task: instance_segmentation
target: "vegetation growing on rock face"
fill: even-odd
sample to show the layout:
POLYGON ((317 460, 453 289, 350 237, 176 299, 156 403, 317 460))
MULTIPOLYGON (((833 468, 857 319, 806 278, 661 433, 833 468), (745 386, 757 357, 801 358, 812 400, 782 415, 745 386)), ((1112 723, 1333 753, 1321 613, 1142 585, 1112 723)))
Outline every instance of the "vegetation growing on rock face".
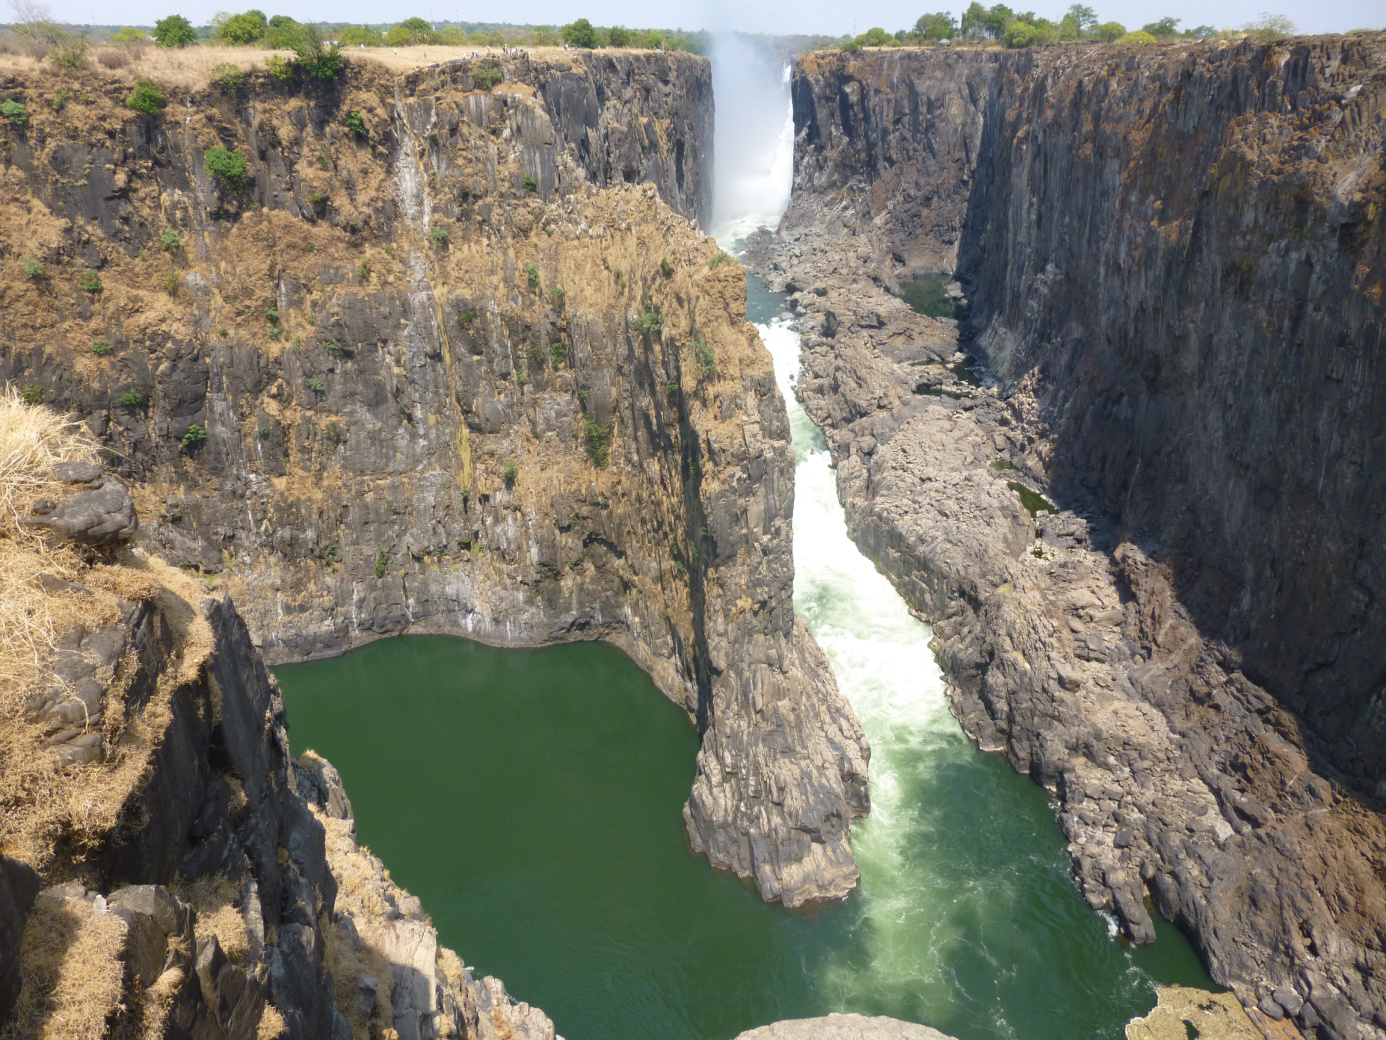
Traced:
POLYGON ((220 146, 204 150, 204 163, 208 172, 229 189, 237 191, 245 186, 247 171, 246 158, 235 150, 229 150, 220 146))
POLYGON ((0 102, 0 113, 11 125, 21 128, 27 124, 28 118, 27 108, 23 103, 10 99, 0 102))
POLYGON ((157 84, 153 80, 146 78, 141 78, 136 83, 126 101, 126 107, 146 115, 157 116, 167 104, 166 100, 157 84))

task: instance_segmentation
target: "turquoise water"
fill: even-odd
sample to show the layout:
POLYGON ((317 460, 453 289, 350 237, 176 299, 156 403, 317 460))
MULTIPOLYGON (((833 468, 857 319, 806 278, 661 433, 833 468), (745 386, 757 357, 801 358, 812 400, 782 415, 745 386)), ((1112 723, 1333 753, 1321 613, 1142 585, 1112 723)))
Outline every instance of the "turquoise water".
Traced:
MULTIPOLYGON (((1157 983, 1213 987, 1188 942, 1163 922, 1155 945, 1132 950, 1116 940, 1108 920, 1088 909, 1071 881, 1069 860, 1045 792, 969 742, 947 711, 942 682, 927 646, 930 634, 848 539, 821 435, 788 394, 798 464, 795 518, 796 608, 814 631, 871 740, 873 813, 853 830, 862 886, 847 902, 804 914, 764 904, 749 886, 712 870, 688 851, 679 813, 692 781, 696 737, 688 721, 619 650, 597 644, 504 651, 445 637, 408 637, 375 643, 337 659, 279 668, 295 750, 313 747, 338 765, 356 809, 359 835, 431 912, 443 940, 482 972, 500 976, 514 995, 544 1008, 567 1040, 722 1040, 775 1019, 849 1010, 921 1021, 965 1040, 1120 1038, 1127 1020, 1152 1008, 1157 983)), ((774 318, 780 301, 757 287, 750 305, 787 392, 797 373, 798 337, 774 318)))

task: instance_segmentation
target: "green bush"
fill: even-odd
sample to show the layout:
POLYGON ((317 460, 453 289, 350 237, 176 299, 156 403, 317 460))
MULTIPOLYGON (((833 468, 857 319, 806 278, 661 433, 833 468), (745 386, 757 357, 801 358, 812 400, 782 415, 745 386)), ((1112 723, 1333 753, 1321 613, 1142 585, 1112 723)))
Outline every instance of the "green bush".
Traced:
POLYGON ((315 377, 311 377, 306 380, 306 385, 310 391, 320 395, 325 394, 325 387, 323 381, 315 377))
POLYGON ((700 337, 694 337, 689 344, 692 352, 694 361, 704 378, 710 378, 716 374, 715 353, 713 347, 700 337))
POLYGON ((364 139, 368 136, 368 132, 362 116, 359 111, 351 110, 343 120, 343 125, 354 135, 359 138, 364 139))
POLYGON ((161 47, 172 48, 185 48, 197 40, 197 32, 187 18, 175 14, 155 22, 153 34, 156 44, 161 47))
POLYGON ((356 270, 356 274, 359 281, 364 282, 369 281, 372 271, 370 263, 364 259, 358 266, 356 270))
POLYGON ((589 420, 585 420, 583 437, 585 449, 598 469, 606 468, 609 456, 609 445, 611 429, 589 420))
POLYGON ((561 302, 565 296, 565 290, 561 287, 555 287, 550 290, 550 294, 555 302, 561 302))
POLYGON ((472 75, 474 89, 488 91, 504 80, 501 70, 492 65, 487 64, 474 69, 472 75))
POLYGON ((518 467, 516 462, 512 461, 506 461, 503 466, 502 471, 502 478, 504 485, 508 490, 514 487, 518 478, 518 467))
POLYGON ((237 93, 244 85, 246 81, 245 73, 235 63, 225 62, 214 66, 211 71, 211 84, 225 94, 231 95, 237 93))
POLYGON ((548 354, 540 344, 534 343, 527 349, 528 359, 531 368, 537 369, 544 368, 548 360, 548 354))
POLYGON ((709 269, 714 270, 731 257, 724 251, 718 253, 709 260, 709 269))
POLYGON ((29 118, 26 107, 22 102, 18 102, 11 99, 0 102, 0 114, 14 126, 22 128, 27 124, 29 118))
POLYGON ((181 247, 182 243, 181 237, 177 230, 172 228, 166 228, 161 234, 160 239, 163 245, 171 249, 175 249, 181 247))
POLYGON ((271 54, 266 60, 266 70, 273 78, 283 81, 292 77, 296 67, 295 63, 285 59, 277 54, 271 54))
POLYGON ((1156 43, 1156 37, 1150 32, 1143 30, 1136 30, 1138 31, 1129 32, 1119 38, 1116 42, 1120 44, 1133 44, 1144 45, 1156 43))
POLYGON ((551 344, 549 352, 551 361, 554 368, 558 368, 566 362, 567 356, 567 352, 563 343, 559 342, 555 342, 551 344))
POLYGON ((31 281, 36 281, 42 279, 45 271, 44 265, 40 262, 31 258, 27 258, 22 261, 22 265, 27 279, 31 281))
POLYGON ((388 553, 382 549, 377 551, 374 573, 377 579, 383 578, 385 573, 389 558, 388 553))
POLYGON ((247 165, 245 157, 237 151, 218 146, 204 150, 204 163, 207 171, 226 187, 233 191, 240 191, 245 187, 247 175, 247 165))
POLYGON ((78 276, 77 283, 78 287, 83 291, 89 294, 94 295, 100 294, 103 290, 103 284, 99 275, 94 270, 89 270, 78 276))
POLYGON ((522 185, 527 192, 536 192, 538 187, 537 179, 532 174, 525 174, 522 180, 522 185))
POLYGON ((323 342, 323 346, 329 355, 335 359, 339 359, 344 355, 344 350, 339 344, 334 341, 329 340, 323 342))
POLYGON ((42 387, 35 385, 22 385, 19 389, 20 397, 25 404, 35 406, 42 403, 44 394, 42 387))
POLYGON ((55 112, 61 112, 71 96, 70 91, 66 89, 61 89, 49 102, 49 106, 55 112))
POLYGON ((186 448, 193 448, 205 442, 207 438, 207 431, 197 423, 191 424, 181 440, 182 445, 186 448))
POLYGON ((147 78, 140 78, 136 83, 132 91, 126 100, 126 106, 133 110, 149 116, 157 116, 168 103, 156 83, 147 78))
POLYGON ((527 278, 530 284, 536 286, 539 284, 540 276, 537 267, 533 262, 525 266, 527 278))
POLYGON ((92 345, 92 353, 99 357, 103 357, 108 356, 113 353, 114 348, 109 339, 103 338, 97 338, 92 345))
POLYGON ((447 245, 449 238, 449 234, 446 228, 436 226, 431 228, 428 233, 429 239, 436 245, 441 247, 447 245))
POLYGON ((176 272, 172 272, 165 278, 165 288, 167 293, 171 296, 175 296, 181 284, 181 278, 176 272))
POLYGON ((662 331, 663 323, 663 318, 657 309, 651 309, 638 317, 633 324, 644 333, 657 335, 662 331))
POLYGON ((149 398, 147 394, 141 391, 132 389, 123 392, 119 399, 120 404, 126 408, 135 409, 144 409, 149 403, 149 398))

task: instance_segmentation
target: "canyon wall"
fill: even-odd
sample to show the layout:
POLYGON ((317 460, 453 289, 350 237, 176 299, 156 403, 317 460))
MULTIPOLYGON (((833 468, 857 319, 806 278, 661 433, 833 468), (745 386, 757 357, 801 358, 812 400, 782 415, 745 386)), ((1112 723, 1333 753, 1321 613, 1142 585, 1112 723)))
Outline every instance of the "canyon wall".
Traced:
POLYGON ((498 980, 475 977, 439 940, 418 901, 392 884, 380 863, 356 843, 347 799, 331 766, 311 755, 291 761, 282 701, 231 602, 195 577, 136 553, 70 568, 49 559, 37 580, 49 600, 39 609, 62 620, 46 671, 20 691, 0 682, 0 798, 6 898, 0 902, 0 951, 6 984, 0 995, 0 1022, 6 1037, 332 1038, 365 1040, 393 1028, 401 1038, 467 1037, 553 1040, 553 1027, 541 1013, 510 1000, 498 980))
POLYGON ((1054 791, 1081 889, 1094 906, 1112 909, 1133 939, 1153 939, 1146 900, 1193 935, 1213 974, 1264 1020, 1290 1016, 1311 1036, 1379 1037, 1386 1009, 1374 980, 1386 971, 1382 732, 1381 547, 1371 533, 1382 486, 1383 153, 1386 41, 1373 36, 1132 48, 1073 47, 1020 53, 945 50, 803 55, 793 81, 797 145, 794 196, 778 235, 756 243, 752 254, 771 286, 786 289, 805 341, 799 395, 828 436, 852 535, 935 629, 937 650, 963 727, 1054 791), (956 323, 917 316, 892 293, 920 271, 957 271, 970 298, 961 341, 985 367, 980 382, 967 371, 956 323))
POLYGON ((847 840, 851 817, 866 811, 865 742, 819 651, 793 614, 790 537, 793 473, 788 428, 767 355, 744 317, 744 277, 696 227, 709 199, 711 92, 708 63, 688 55, 555 53, 546 59, 491 59, 430 67, 397 78, 355 61, 342 81, 323 86, 256 73, 235 90, 172 90, 162 117, 141 116, 121 106, 130 84, 96 80, 85 102, 45 103, 66 86, 55 76, 0 84, 28 104, 29 124, 5 130, 0 246, 11 277, 3 292, 3 378, 84 419, 135 492, 149 545, 175 564, 200 571, 236 596, 255 640, 270 661, 309 658, 404 630, 453 632, 508 645, 603 637, 623 647, 695 721, 704 739, 686 816, 693 847, 789 904, 844 894, 857 880, 847 840), (248 160, 243 178, 218 172, 219 147, 248 160), (477 69, 490 65, 505 77, 490 90, 478 88, 477 69))

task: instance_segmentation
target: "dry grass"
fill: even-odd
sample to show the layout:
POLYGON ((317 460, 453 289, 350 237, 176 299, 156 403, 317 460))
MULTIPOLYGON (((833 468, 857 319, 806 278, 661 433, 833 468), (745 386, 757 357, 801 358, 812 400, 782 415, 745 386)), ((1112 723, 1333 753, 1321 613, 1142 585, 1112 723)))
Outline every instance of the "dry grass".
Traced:
MULTIPOLYGON (((207 588, 189 574, 132 553, 119 565, 93 564, 70 546, 53 546, 18 524, 35 498, 57 490, 48 474, 57 463, 94 458, 94 447, 80 426, 40 406, 29 406, 11 389, 0 394, 0 843, 9 855, 44 870, 62 834, 77 848, 100 841, 118 822, 122 808, 143 780, 149 757, 170 722, 169 697, 176 686, 197 679, 214 644, 211 628, 199 607, 207 588), (51 670, 52 657, 65 631, 114 623, 119 616, 119 602, 155 601, 176 634, 179 657, 162 674, 158 688, 141 709, 131 711, 118 684, 104 696, 102 762, 66 768, 31 715, 46 698, 61 698, 65 691, 51 670), (41 575, 73 584, 44 586, 41 575)), ((103 677, 110 684, 134 668, 118 665, 117 674, 103 677)))
POLYGON ((227 958, 237 965, 244 963, 250 951, 250 940, 241 906, 241 889, 222 874, 174 886, 175 894, 193 909, 196 916, 195 927, 199 937, 210 934, 215 936, 227 958))
POLYGON ((20 971, 24 982, 12 1020, 2 1034, 4 1040, 94 1040, 104 1035, 109 1016, 119 1007, 123 976, 122 950, 127 927, 115 913, 99 912, 85 901, 42 894, 26 924, 21 948, 20 971))
POLYGON ((164 971, 153 984, 141 995, 139 1025, 139 1040, 164 1040, 172 1003, 186 976, 182 968, 174 966, 164 971))
POLYGON ((281 1013, 271 1004, 266 1003, 265 1007, 257 1028, 257 1040, 277 1040, 287 1032, 287 1025, 281 1013))
MULTIPOLYGON (((263 69, 271 54, 287 59, 293 57, 291 52, 239 47, 197 46, 182 49, 123 47, 103 48, 95 52, 97 64, 107 69, 118 69, 122 82, 146 76, 166 85, 193 88, 205 87, 210 83, 212 67, 228 62, 245 71, 263 69), (120 65, 122 58, 128 54, 131 60, 120 65)), ((501 58, 500 47, 422 45, 396 48, 344 48, 344 53, 353 61, 375 62, 394 72, 407 71, 449 61, 471 59, 474 51, 482 58, 501 58)), ((0 53, 0 71, 30 76, 41 71, 53 71, 53 64, 42 55, 36 57, 26 53, 0 53)), ((585 52, 565 51, 560 47, 523 47, 530 59, 574 65, 585 52)), ((633 49, 623 47, 622 52, 634 53, 633 49)), ((100 70, 88 69, 87 76, 100 70)))

